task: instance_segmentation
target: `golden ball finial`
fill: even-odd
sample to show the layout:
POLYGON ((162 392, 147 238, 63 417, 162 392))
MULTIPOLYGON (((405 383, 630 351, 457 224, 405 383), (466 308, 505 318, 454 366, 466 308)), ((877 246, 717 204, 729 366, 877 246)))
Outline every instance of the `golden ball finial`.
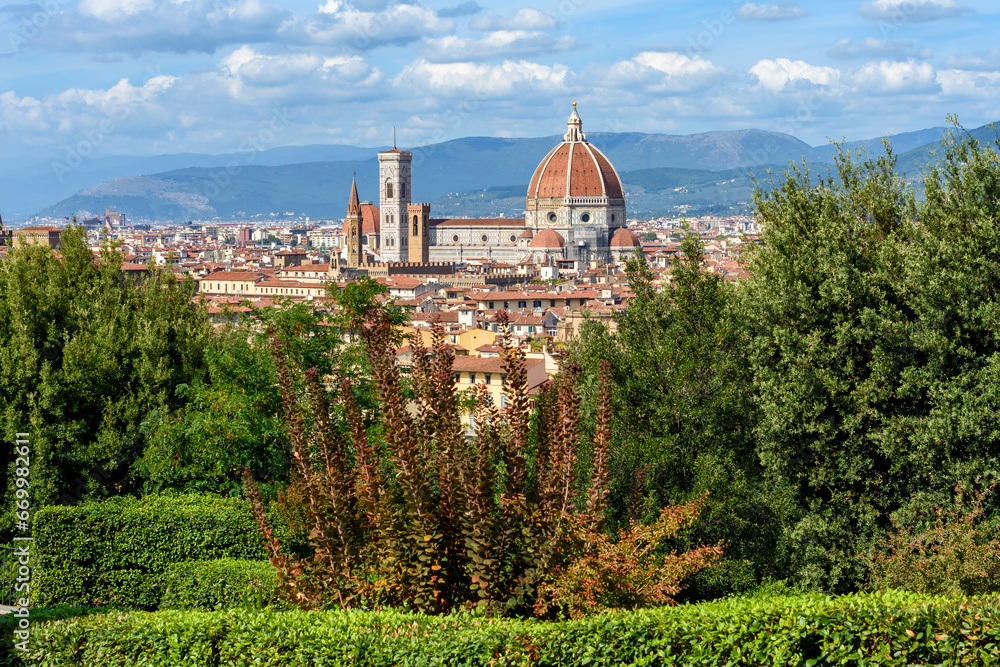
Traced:
POLYGON ((574 111, 577 107, 577 102, 574 98, 573 105, 574 111))

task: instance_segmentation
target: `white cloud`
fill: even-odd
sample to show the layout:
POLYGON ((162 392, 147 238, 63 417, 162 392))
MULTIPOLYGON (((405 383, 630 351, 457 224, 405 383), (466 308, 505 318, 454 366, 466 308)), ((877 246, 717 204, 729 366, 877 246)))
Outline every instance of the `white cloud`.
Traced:
POLYGON ((882 58, 901 59, 914 58, 927 59, 933 56, 930 49, 916 47, 912 42, 904 40, 897 41, 877 39, 869 37, 859 42, 854 42, 849 38, 843 38, 839 40, 827 51, 827 55, 839 59, 845 60, 857 58, 882 58))
POLYGON ((108 89, 71 88, 39 99, 28 96, 20 97, 12 91, 0 94, 0 136, 15 132, 33 135, 46 134, 48 139, 63 139, 95 126, 103 120, 119 125, 125 120, 160 115, 159 107, 163 98, 177 82, 177 77, 160 75, 150 78, 141 85, 133 85, 127 77, 108 89))
POLYGON ((497 66, 471 62, 445 63, 433 63, 422 59, 408 65, 392 82, 397 85, 414 88, 428 93, 440 95, 472 95, 480 99, 509 95, 520 90, 527 90, 533 93, 547 92, 565 94, 571 73, 568 68, 562 65, 547 66, 527 61, 505 61, 497 66))
POLYGON ((191 52, 212 52, 224 45, 243 42, 262 42, 274 38, 279 27, 293 18, 292 12, 262 0, 136 0, 82 0, 77 8, 55 12, 48 16, 43 30, 39 30, 37 36, 27 42, 29 48, 45 48, 57 51, 91 52, 103 55, 124 53, 133 54, 155 51, 182 53, 191 52))
POLYGON ((536 30, 555 29, 559 24, 557 19, 536 9, 528 8, 521 8, 510 18, 504 18, 480 15, 470 21, 470 27, 476 30, 484 31, 507 30, 536 30))
POLYGON ((874 20, 889 21, 895 24, 936 20, 964 15, 972 12, 972 10, 959 4, 953 0, 867 0, 861 5, 860 12, 864 17, 874 20))
POLYGON ((516 30, 501 30, 486 34, 482 39, 461 38, 453 35, 425 40, 423 50, 429 60, 440 62, 457 61, 476 61, 507 57, 524 56, 572 49, 576 44, 576 40, 570 36, 564 36, 557 39, 543 32, 516 30))
POLYGON ((763 87, 773 92, 778 92, 789 86, 793 86, 802 82, 818 86, 828 87, 838 85, 840 78, 840 71, 834 68, 823 66, 815 66, 800 60, 793 61, 785 58, 772 59, 762 59, 748 70, 757 78, 763 87))
POLYGON ((947 97, 954 99, 983 98, 997 100, 1000 96, 1000 71, 972 71, 957 69, 945 69, 937 73, 936 82, 941 88, 942 93, 947 97))
POLYGON ((341 0, 328 0, 312 18, 285 25, 280 34, 294 40, 312 44, 343 45, 363 50, 386 44, 404 44, 413 42, 425 37, 452 33, 455 23, 450 19, 441 17, 433 9, 415 4, 394 4, 377 11, 364 10, 341 0))
POLYGON ((658 93, 683 92, 701 88, 724 75, 725 70, 698 56, 690 56, 672 51, 645 51, 627 61, 620 61, 605 69, 600 78, 605 86, 625 89, 635 87, 640 87, 647 92, 658 93))
POLYGON ((191 77, 192 92, 201 88, 208 95, 214 87, 226 90, 231 100, 254 105, 256 100, 267 98, 273 101, 301 101, 311 95, 323 99, 350 99, 354 97, 370 95, 384 79, 381 70, 368 64, 361 56, 326 57, 315 53, 289 53, 274 55, 261 53, 246 44, 220 60, 218 72, 191 77))
POLYGON ((746 20, 764 20, 771 21, 795 19, 804 16, 805 12, 793 2, 784 2, 769 4, 758 4, 751 2, 743 4, 735 13, 740 18, 746 20))
POLYGON ((78 7, 81 14, 92 16, 110 22, 120 21, 144 12, 152 12, 156 7, 155 0, 81 0, 78 7))
POLYGON ((875 95, 926 92, 938 89, 934 69, 929 63, 909 60, 904 62, 894 61, 871 62, 851 73, 851 83, 861 92, 875 95))
POLYGON ((948 68, 970 70, 1000 70, 1000 49, 995 47, 985 51, 978 51, 971 55, 959 54, 954 54, 948 57, 944 63, 944 67, 948 68))

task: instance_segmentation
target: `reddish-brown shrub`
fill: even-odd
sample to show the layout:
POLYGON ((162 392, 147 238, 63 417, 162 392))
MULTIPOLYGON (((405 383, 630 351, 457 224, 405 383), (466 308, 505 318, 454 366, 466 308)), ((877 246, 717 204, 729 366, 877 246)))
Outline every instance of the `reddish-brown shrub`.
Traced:
MULTIPOLYGON (((580 368, 568 365, 539 396, 540 411, 533 437, 523 351, 511 340, 506 312, 498 316, 505 380, 503 409, 491 403, 485 387, 477 387, 475 402, 477 433, 471 440, 464 436, 454 384, 453 353, 440 326, 434 327, 430 348, 411 340, 413 363, 409 379, 413 400, 404 391, 404 378, 396 362, 392 318, 383 310, 374 308, 357 328, 363 338, 377 391, 381 439, 373 445, 349 380, 334 381, 335 391, 327 391, 314 370, 304 372, 304 391, 297 390, 293 368, 277 342, 274 346, 295 466, 293 485, 305 502, 314 556, 303 559, 288 553, 272 535, 252 480, 247 475, 247 488, 286 598, 304 608, 399 606, 437 614, 459 607, 479 606, 496 613, 531 613, 549 574, 569 570, 572 559, 595 557, 608 544, 601 534, 607 498, 607 451, 610 401, 607 362, 601 368, 604 383, 588 480, 581 486, 578 379, 580 368)), ((629 539, 642 540, 642 529, 629 539)))

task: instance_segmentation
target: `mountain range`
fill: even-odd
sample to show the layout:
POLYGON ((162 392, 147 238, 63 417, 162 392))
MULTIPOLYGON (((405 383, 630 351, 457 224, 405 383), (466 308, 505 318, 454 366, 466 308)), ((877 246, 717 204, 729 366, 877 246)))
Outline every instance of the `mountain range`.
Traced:
MULTIPOLYGON (((188 153, 142 157, 121 156, 33 163, 27 159, 0 165, 0 214, 10 221, 35 216, 62 218, 85 212, 103 212, 105 206, 123 211, 131 220, 244 219, 298 216, 339 219, 344 215, 352 176, 357 176, 360 197, 377 200, 378 148, 341 145, 284 146, 263 151, 216 155, 188 153)), ((753 183, 793 162, 823 168, 834 160, 835 145, 812 146, 790 135, 754 129, 682 135, 589 132, 588 139, 608 156, 622 177, 631 216, 748 212, 753 183)), ((432 204, 432 215, 474 217, 520 215, 530 175, 547 152, 561 140, 561 135, 536 138, 465 138, 413 148, 413 196, 432 204)), ((932 158, 931 151, 939 147, 945 128, 935 127, 890 137, 900 171, 912 181, 932 158)), ((844 143, 845 148, 881 151, 881 138, 844 143)), ((998 135, 990 125, 969 131, 978 139, 991 142, 998 135)))

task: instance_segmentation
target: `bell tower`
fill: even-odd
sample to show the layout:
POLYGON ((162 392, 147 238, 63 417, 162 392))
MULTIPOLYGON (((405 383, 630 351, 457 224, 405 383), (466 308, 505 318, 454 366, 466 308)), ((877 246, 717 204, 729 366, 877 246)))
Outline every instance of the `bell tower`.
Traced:
POLYGON ((380 253, 384 260, 390 262, 403 262, 409 260, 408 244, 409 238, 407 218, 411 195, 411 175, 412 153, 408 151, 403 151, 395 148, 378 153, 380 186, 381 244, 380 253))
POLYGON ((352 179, 352 185, 348 208, 345 220, 345 229, 346 263, 348 268, 357 268, 362 264, 363 252, 361 240, 362 218, 359 199, 356 184, 356 179, 352 179))

